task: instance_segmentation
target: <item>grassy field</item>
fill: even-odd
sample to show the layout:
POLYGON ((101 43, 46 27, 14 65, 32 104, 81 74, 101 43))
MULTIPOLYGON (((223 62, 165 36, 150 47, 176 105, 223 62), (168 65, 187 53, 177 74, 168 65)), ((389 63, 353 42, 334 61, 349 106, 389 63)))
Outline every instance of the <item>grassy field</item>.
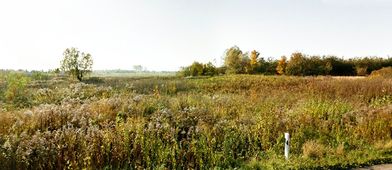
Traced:
POLYGON ((208 77, 188 79, 175 77, 111 77, 91 78, 82 83, 55 78, 44 80, 38 80, 18 74, 0 76, 0 169, 101 169, 105 168, 114 169, 226 169, 230 168, 253 169, 337 169, 392 162, 392 79, 378 78, 368 78, 298 77, 278 76, 246 75, 208 77), (291 133, 291 152, 289 161, 283 157, 284 141, 284 132, 291 133))

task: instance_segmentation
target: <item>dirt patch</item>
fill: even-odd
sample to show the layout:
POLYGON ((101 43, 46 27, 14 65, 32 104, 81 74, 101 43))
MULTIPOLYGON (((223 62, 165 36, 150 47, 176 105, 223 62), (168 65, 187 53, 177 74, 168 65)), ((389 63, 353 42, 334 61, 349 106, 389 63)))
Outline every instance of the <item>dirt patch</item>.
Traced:
POLYGON ((366 167, 360 168, 356 168, 352 170, 392 170, 392 164, 380 164, 382 165, 377 165, 366 167))

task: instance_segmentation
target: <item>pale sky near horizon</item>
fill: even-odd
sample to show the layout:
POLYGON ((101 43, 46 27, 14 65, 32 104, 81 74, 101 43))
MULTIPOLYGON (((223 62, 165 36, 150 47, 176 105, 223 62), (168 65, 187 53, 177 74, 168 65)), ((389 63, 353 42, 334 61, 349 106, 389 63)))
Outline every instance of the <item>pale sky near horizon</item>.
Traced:
POLYGON ((335 55, 347 58, 351 57, 374 56, 386 57, 392 55, 392 0, 205 0, 33 0, 0 0, 0 69, 17 69, 40 70, 54 69, 59 66, 63 51, 69 47, 76 47, 81 51, 90 53, 94 60, 93 69, 132 69, 132 65, 142 65, 150 70, 163 71, 174 71, 195 61, 208 62, 215 62, 219 65, 224 52, 228 48, 235 45, 239 46, 244 52, 255 49, 260 52, 263 58, 272 57, 278 58, 283 55, 289 56, 293 52, 301 52, 311 55, 335 55))

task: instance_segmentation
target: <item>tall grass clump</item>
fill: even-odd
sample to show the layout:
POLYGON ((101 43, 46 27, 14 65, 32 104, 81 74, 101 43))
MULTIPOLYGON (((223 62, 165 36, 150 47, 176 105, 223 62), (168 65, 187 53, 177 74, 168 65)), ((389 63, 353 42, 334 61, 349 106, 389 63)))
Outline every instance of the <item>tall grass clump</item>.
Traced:
POLYGON ((379 77, 388 78, 392 78, 392 67, 385 67, 383 68, 382 68, 378 70, 372 71, 373 72, 369 75, 372 77, 379 77))

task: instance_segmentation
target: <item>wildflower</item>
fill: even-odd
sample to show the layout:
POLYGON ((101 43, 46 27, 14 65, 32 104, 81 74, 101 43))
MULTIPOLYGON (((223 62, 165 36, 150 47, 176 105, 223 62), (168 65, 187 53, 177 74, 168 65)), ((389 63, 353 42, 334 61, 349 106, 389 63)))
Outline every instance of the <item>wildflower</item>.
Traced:
POLYGON ((5 149, 10 150, 12 146, 9 139, 7 140, 6 140, 2 147, 5 149))
POLYGON ((133 97, 132 101, 133 99, 133 101, 138 103, 139 102, 141 101, 143 97, 141 96, 143 95, 138 95, 134 97, 133 97))
POLYGON ((26 115, 30 116, 34 113, 30 110, 27 110, 23 113, 26 115))

